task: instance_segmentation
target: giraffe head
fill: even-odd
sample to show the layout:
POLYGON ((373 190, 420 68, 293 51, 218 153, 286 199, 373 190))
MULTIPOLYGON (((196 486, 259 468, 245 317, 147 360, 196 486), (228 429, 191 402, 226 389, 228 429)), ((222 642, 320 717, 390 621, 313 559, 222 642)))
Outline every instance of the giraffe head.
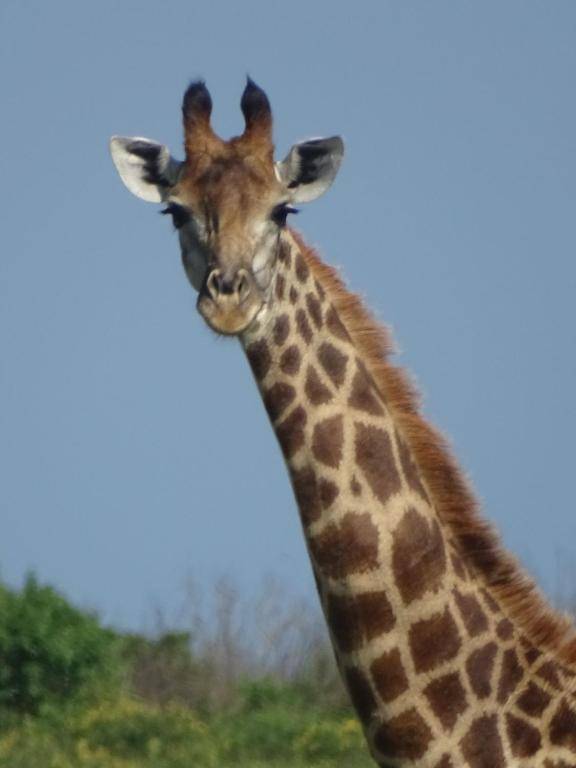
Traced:
POLYGON ((184 266, 191 283, 198 292, 198 310, 210 327, 220 333, 234 335, 244 333, 259 315, 270 310, 273 299, 271 288, 282 231, 294 205, 315 199, 329 187, 336 176, 343 154, 343 143, 339 137, 310 140, 294 145, 283 161, 274 163, 272 136, 272 114, 266 94, 249 79, 240 102, 246 127, 242 135, 226 141, 215 135, 210 123, 212 104, 210 94, 202 81, 193 82, 185 93, 182 106, 184 129, 185 161, 176 161, 165 146, 143 138, 112 137, 110 145, 112 157, 121 178, 130 191, 146 201, 166 204, 162 213, 169 213, 178 232, 184 266))

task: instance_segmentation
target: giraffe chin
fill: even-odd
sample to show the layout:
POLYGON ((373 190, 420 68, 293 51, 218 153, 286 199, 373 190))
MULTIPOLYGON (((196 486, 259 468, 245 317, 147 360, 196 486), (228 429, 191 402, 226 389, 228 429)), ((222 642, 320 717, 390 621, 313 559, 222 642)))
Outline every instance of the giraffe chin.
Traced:
POLYGON ((236 336, 242 334, 252 325, 262 306, 262 302, 249 302, 235 306, 230 306, 227 301, 225 306, 221 306, 205 295, 200 295, 196 306, 200 314, 211 329, 221 335, 236 336))

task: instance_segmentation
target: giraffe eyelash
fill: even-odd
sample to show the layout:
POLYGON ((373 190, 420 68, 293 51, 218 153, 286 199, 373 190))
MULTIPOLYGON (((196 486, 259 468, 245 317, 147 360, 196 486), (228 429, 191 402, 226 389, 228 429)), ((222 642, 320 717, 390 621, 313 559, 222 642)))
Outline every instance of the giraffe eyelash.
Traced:
POLYGON ((290 214, 296 214, 300 211, 287 203, 281 203, 273 208, 271 215, 272 220, 280 227, 284 227, 286 224, 287 216, 290 214))
POLYGON ((176 229, 179 229, 185 225, 191 219, 191 215, 184 207, 174 203, 169 203, 166 207, 160 211, 160 214, 165 215, 170 214, 172 217, 173 224, 176 229))

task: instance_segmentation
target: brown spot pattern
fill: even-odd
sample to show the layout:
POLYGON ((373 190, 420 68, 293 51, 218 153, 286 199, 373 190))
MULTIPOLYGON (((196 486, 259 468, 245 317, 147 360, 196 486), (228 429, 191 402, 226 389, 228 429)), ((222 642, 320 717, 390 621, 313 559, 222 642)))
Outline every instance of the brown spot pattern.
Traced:
POLYGON ((315 279, 315 287, 319 298, 321 303, 324 301, 325 297, 325 293, 324 289, 317 279, 316 281, 315 279))
POLYGON ((411 708, 382 724, 375 733, 374 742, 376 747, 384 756, 392 758, 402 758, 410 760, 417 760, 425 754, 432 739, 432 733, 428 725, 415 708, 411 708))
POLYGON ((267 343, 263 340, 258 340, 248 346, 246 353, 251 367, 256 379, 260 381, 264 379, 270 369, 271 361, 271 357, 267 343))
POLYGON ((566 700, 562 701, 550 723, 550 727, 549 734, 551 743, 555 745, 564 747, 576 753, 576 713, 569 706, 566 700))
POLYGON ((362 489, 360 484, 357 479, 355 475, 354 475, 351 480, 350 484, 350 488, 353 495, 357 496, 361 495, 362 489))
POLYGON ((355 374, 353 380, 351 393, 348 402, 350 406, 373 415, 380 415, 384 412, 381 404, 369 380, 366 375, 362 370, 358 369, 355 374))
POLYGON ((379 501, 384 504, 391 495, 399 491, 401 487, 400 480, 394 461, 390 438, 387 433, 376 427, 357 423, 355 437, 355 456, 357 464, 363 473, 372 491, 379 501))
POLYGON ((342 653, 350 653, 358 649, 371 640, 391 630, 395 624, 395 618, 389 601, 384 591, 360 593, 354 596, 329 594, 327 600, 327 617, 330 628, 334 635, 338 647, 342 653))
POLYGON ((536 675, 558 690, 558 691, 562 691, 562 685, 558 676, 558 666, 555 662, 549 661, 541 665, 536 671, 536 675))
POLYGON ((540 717, 550 702, 552 697, 533 682, 531 680, 519 696, 516 702, 517 707, 529 716, 536 717, 540 717))
POLYGON ((305 283, 309 276, 309 269, 302 254, 298 252, 296 257, 295 266, 296 276, 300 282, 305 283))
POLYGON ((331 333, 336 337, 347 342, 350 338, 349 335, 341 321, 334 307, 331 306, 326 315, 326 324, 331 333))
POLYGON ((346 367, 348 359, 346 355, 343 354, 331 344, 325 342, 320 347, 318 351, 318 358, 323 368, 335 386, 340 387, 344 382, 346 367))
POLYGON ((300 352, 297 346, 293 345, 284 350, 279 362, 280 368, 285 375, 296 375, 300 369, 301 357, 300 352))
POLYGON ((435 768, 454 768, 453 765, 451 758, 448 754, 445 754, 441 759, 434 767, 435 768))
POLYGON ((491 642, 470 654, 466 662, 466 669, 471 686, 478 699, 483 699, 490 696, 492 689, 491 680, 493 672, 495 659, 497 651, 497 645, 493 642, 491 642))
POLYGON ((410 488, 419 494, 426 502, 430 500, 420 478, 420 474, 409 449, 405 441, 396 433, 397 442, 398 446, 400 459, 404 476, 410 488))
POLYGON ((282 274, 278 274, 276 278, 275 291, 277 299, 281 301, 284 297, 285 289, 285 279, 282 274))
POLYGON ((404 602, 408 604, 421 597, 428 592, 435 592, 440 588, 446 568, 446 560, 445 549, 439 524, 436 520, 429 521, 411 507, 405 513, 393 532, 392 555, 392 565, 395 581, 404 602))
POLYGON ((312 443, 312 450, 316 459, 327 466, 334 468, 338 467, 342 458, 343 436, 343 420, 341 414, 328 418, 316 424, 314 428, 312 443))
POLYGON ((461 615, 467 631, 470 637, 475 637, 488 630, 488 620, 479 602, 473 594, 464 594, 455 588, 454 592, 455 600, 461 615))
POLYGON ((292 482, 295 494, 300 511, 303 524, 307 527, 319 518, 321 514, 319 499, 318 486, 315 471, 310 467, 305 467, 299 470, 293 470, 291 473, 292 482))
POLYGON ((285 264, 289 269, 291 262, 291 257, 290 250, 289 246, 285 243, 281 241, 279 251, 279 261, 285 264))
POLYGON ((329 389, 324 385, 314 367, 309 365, 307 372, 305 384, 305 392, 312 405, 321 405, 327 403, 332 399, 332 395, 329 389))
POLYGON ((502 666, 498 689, 497 698, 498 702, 502 704, 506 702, 512 693, 517 687, 523 676, 523 669, 520 665, 517 654, 514 649, 509 649, 504 652, 502 666))
POLYGON ((525 652, 524 656, 528 665, 532 665, 534 662, 540 658, 542 654, 540 650, 533 646, 529 646, 525 652))
POLYGON ((312 330, 309 323, 306 313, 302 309, 298 309, 296 313, 296 320, 298 331, 305 342, 309 344, 312 338, 312 330))
POLYGON ((278 346, 282 346, 287 339, 290 331, 290 324, 288 315, 284 314, 278 317, 274 325, 273 334, 274 343, 278 346))
POLYGON ((461 742, 461 748, 470 768, 505 768, 504 756, 500 737, 498 732, 497 715, 485 715, 476 719, 472 724, 461 742))
POLYGON ((425 688, 424 693, 434 713, 446 731, 452 731, 458 719, 465 711, 467 707, 466 693, 458 673, 450 673, 434 680, 425 688))
POLYGON ((456 656, 461 644, 457 626, 447 607, 442 613, 438 613, 430 618, 415 622, 411 627, 409 633, 409 644, 415 668, 418 673, 428 672, 456 656))
POLYGON ((326 509, 331 506, 339 494, 339 490, 335 483, 322 477, 319 482, 319 489, 321 504, 326 509))
POLYGON ((346 669, 345 676, 345 681, 354 707, 361 721, 367 724, 376 709, 377 705, 375 697, 369 682, 359 669, 354 668, 346 669))
POLYGON ((496 632, 499 638, 504 641, 508 640, 512 637, 514 628, 513 624, 507 619, 502 619, 498 624, 496 628, 496 632))
POLYGON ((306 413, 302 407, 298 405, 287 418, 276 427, 276 433, 286 458, 289 460, 304 443, 305 438, 304 429, 307 419, 306 413))
POLYGON ((498 604, 493 598, 487 590, 483 589, 482 588, 481 593, 490 611, 495 614, 500 613, 500 609, 498 604))
POLYGON ((322 325, 322 313, 320 303, 317 297, 312 293, 308 293, 306 296, 306 303, 309 314, 313 322, 317 329, 320 329, 322 325))
POLYGON ((402 662, 401 656, 398 648, 395 648, 388 652, 385 652, 372 663, 370 668, 375 686, 382 700, 387 703, 394 701, 400 695, 408 689, 409 683, 402 662))
POLYGON ((458 554, 452 553, 451 556, 451 561, 453 569, 456 574, 461 580, 465 581, 467 578, 466 572, 463 565, 462 560, 458 554))
POLYGON ((282 415, 286 409, 293 401, 296 395, 294 388, 290 384, 282 382, 278 382, 265 391, 263 397, 265 406, 271 420, 274 421, 282 415))
POLYGON ((289 299, 291 304, 294 305, 297 303, 299 298, 299 294, 297 290, 293 287, 291 287, 289 293, 289 299))
POLYGON ((342 579, 354 573, 364 573, 378 568, 378 531, 367 512, 362 514, 347 512, 339 524, 331 523, 319 534, 311 539, 310 546, 314 559, 322 573, 326 576, 336 579, 342 579))
POLYGON ((534 756, 541 746, 541 738, 539 732, 531 725, 525 721, 510 714, 506 714, 506 727, 512 754, 516 757, 524 758, 534 756))

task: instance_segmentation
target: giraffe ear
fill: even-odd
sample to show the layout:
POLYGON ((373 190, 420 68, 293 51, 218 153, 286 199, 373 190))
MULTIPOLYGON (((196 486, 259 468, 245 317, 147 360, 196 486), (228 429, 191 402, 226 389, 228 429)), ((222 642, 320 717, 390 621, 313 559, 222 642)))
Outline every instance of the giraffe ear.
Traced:
POLYGON ((308 202, 315 199, 325 192, 331 185, 339 169, 344 152, 344 144, 339 136, 323 139, 314 139, 299 143, 293 146, 284 160, 276 164, 277 174, 280 180, 287 188, 291 201, 297 203, 308 202))
POLYGON ((134 195, 148 202, 162 202, 167 196, 170 190, 177 181, 182 164, 171 157, 168 147, 146 139, 138 137, 131 138, 115 136, 110 139, 110 150, 112 159, 121 178, 126 186, 134 195))

